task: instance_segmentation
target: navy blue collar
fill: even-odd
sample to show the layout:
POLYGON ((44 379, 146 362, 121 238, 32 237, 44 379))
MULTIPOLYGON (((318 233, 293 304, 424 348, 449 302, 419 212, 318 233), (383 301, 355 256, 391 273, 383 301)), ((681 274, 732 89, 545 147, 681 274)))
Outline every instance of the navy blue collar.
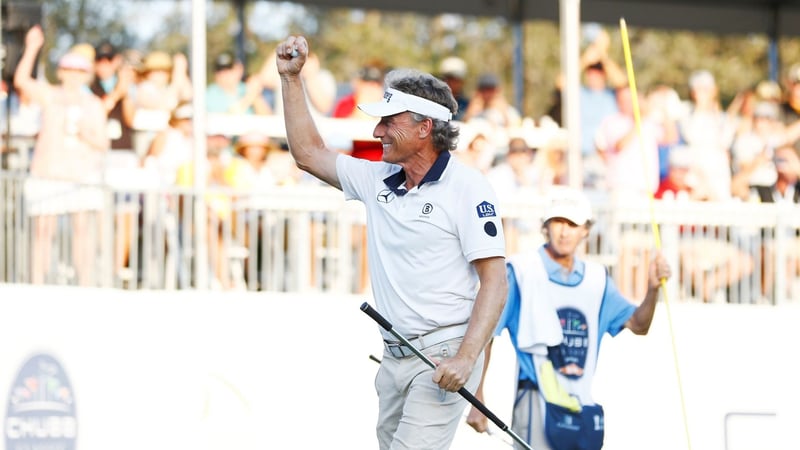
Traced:
MULTIPOLYGON (((449 161, 450 157, 450 151, 441 151, 439 155, 434 163, 421 181, 418 187, 420 187, 426 183, 439 180, 449 161)), ((406 180, 406 172, 402 169, 398 172, 393 174, 383 180, 387 187, 391 189, 396 195, 401 196, 405 195, 408 191, 404 188, 400 187, 406 180)))

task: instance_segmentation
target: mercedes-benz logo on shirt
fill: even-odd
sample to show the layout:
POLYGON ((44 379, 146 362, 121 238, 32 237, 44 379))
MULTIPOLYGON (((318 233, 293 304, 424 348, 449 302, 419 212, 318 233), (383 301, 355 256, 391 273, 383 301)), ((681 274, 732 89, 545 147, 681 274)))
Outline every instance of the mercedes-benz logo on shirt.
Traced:
POLYGON ((395 194, 389 189, 384 189, 377 194, 377 201, 381 203, 389 203, 395 199, 395 194))

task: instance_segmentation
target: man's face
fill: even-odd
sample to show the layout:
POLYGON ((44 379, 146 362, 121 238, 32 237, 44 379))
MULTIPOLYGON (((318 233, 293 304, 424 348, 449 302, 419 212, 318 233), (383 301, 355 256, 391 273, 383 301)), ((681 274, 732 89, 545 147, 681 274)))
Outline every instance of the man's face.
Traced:
POLYGON ((779 178, 791 181, 796 180, 798 176, 796 171, 800 170, 800 159, 793 147, 782 147, 775 150, 774 161, 779 178))
POLYGON ((578 225, 564 218, 556 217, 551 219, 546 223, 545 227, 550 248, 557 256, 573 256, 583 240, 588 234, 588 228, 584 225, 578 225))
POLYGON ((585 81, 587 87, 593 90, 599 90, 607 88, 607 80, 606 75, 604 70, 595 68, 588 68, 585 72, 585 81))
POLYGON ((214 76, 215 80, 220 86, 229 87, 237 86, 241 79, 242 75, 242 66, 238 64, 235 64, 230 67, 221 68, 215 71, 214 76))
POLYGON ((121 62, 121 58, 118 56, 103 56, 95 60, 95 72, 96 76, 100 79, 107 79, 113 76, 116 72, 121 62))
POLYGON ((454 76, 448 76, 444 78, 445 83, 449 86, 454 95, 463 92, 464 80, 454 76))
POLYGON ((401 164, 409 160, 418 151, 420 138, 419 137, 421 123, 415 122, 410 113, 404 112, 390 116, 382 117, 380 121, 376 126, 373 134, 375 138, 380 139, 383 145, 383 161, 390 163, 401 164))
POLYGON ((510 166, 515 169, 522 170, 531 164, 534 155, 532 150, 524 146, 517 145, 509 148, 506 158, 510 166))

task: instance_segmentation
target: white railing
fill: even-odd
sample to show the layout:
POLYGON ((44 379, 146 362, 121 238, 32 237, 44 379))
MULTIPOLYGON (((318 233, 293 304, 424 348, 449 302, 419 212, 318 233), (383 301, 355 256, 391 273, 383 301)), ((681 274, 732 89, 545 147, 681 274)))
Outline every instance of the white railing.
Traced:
MULTIPOLYGON (((63 284, 138 289, 238 289, 294 292, 315 291, 359 294, 368 288, 364 205, 345 201, 340 191, 322 186, 285 187, 257 194, 228 191, 208 191, 201 197, 184 190, 114 190, 107 186, 76 189, 53 198, 53 207, 47 215, 35 215, 25 200, 25 175, 0 172, 1 227, 0 238, 0 282, 46 284, 63 284), (209 210, 207 237, 194 234, 193 206, 199 198, 204 198, 209 210), (208 270, 211 283, 199 287, 195 281, 198 269, 208 270), (208 259, 199 262, 197 256, 199 245, 207 248, 208 259), (87 207, 87 197, 96 204, 87 207)), ((647 262, 655 246, 651 217, 658 223, 662 248, 677 274, 667 284, 670 300, 743 303, 781 303, 800 297, 800 282, 798 276, 800 209, 795 205, 655 201, 652 213, 648 202, 617 204, 593 192, 596 220, 582 253, 605 264, 622 292, 638 300, 644 296, 647 262)), ((540 230, 542 203, 538 195, 502 199, 501 209, 510 253, 537 247, 542 241, 540 230)))

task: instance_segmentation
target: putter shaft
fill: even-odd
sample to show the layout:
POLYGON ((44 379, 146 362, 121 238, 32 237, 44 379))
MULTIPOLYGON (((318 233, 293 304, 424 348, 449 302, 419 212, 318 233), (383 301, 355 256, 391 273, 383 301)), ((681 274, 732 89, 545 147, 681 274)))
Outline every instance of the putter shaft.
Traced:
MULTIPOLYGON (((399 341, 430 367, 435 369, 435 364, 425 355, 415 347, 402 335, 394 330, 392 325, 372 307, 366 301, 359 308, 395 337, 399 341)), ((471 393, 463 387, 458 390, 459 394, 480 411, 499 428, 511 436, 515 441, 528 450, 533 450, 531 446, 522 439, 501 420, 495 415, 481 402, 471 393)))

